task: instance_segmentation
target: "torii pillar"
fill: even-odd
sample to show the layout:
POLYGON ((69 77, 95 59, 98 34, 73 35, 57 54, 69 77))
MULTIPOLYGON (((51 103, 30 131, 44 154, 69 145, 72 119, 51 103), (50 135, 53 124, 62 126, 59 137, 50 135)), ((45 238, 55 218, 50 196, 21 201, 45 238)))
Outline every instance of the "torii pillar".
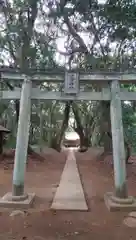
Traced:
POLYGON ((24 192, 24 183, 26 167, 27 155, 28 146, 29 132, 30 121, 31 109, 31 94, 32 84, 31 80, 27 77, 25 76, 24 82, 22 87, 20 103, 20 110, 18 126, 17 137, 16 148, 14 164, 13 177, 13 186, 12 193, 8 193, 1 199, 0 200, 0 206, 2 205, 5 207, 15 207, 19 206, 24 207, 29 207, 32 202, 33 202, 34 196, 36 194, 28 194, 24 192))
POLYGON ((128 211, 132 210, 136 210, 136 200, 132 196, 128 196, 127 186, 126 173, 125 149, 124 142, 123 126, 122 119, 122 111, 120 93, 120 86, 119 81, 115 80, 111 82, 111 96, 110 111, 111 121, 112 137, 113 153, 114 173, 114 177, 115 189, 114 193, 109 193, 105 194, 105 202, 107 206, 110 211, 122 210, 124 211, 128 210, 128 211))

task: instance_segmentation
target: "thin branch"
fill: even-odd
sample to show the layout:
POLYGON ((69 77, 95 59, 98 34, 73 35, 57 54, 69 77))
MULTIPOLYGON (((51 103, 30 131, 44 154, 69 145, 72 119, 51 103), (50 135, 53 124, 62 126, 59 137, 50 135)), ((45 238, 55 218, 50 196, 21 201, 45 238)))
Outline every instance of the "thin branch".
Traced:
POLYGON ((83 47, 78 47, 76 48, 70 50, 72 51, 65 52, 58 50, 57 51, 61 54, 65 56, 69 56, 74 54, 75 53, 81 53, 83 49, 81 48, 83 47))
POLYGON ((10 28, 10 24, 11 22, 12 24, 12 20, 13 20, 11 15, 10 12, 11 9, 10 4, 8 1, 9 0, 6 0, 6 5, 3 5, 3 9, 2 7, 3 13, 5 18, 6 26, 7 40, 10 52, 11 55, 14 61, 16 66, 17 66, 17 60, 16 56, 14 52, 13 46, 11 40, 9 36, 10 28), (9 21, 8 19, 9 16, 9 21), (10 23, 9 22, 10 19, 10 23))
POLYGON ((74 38, 76 40, 80 47, 80 51, 81 51, 87 54, 89 53, 86 45, 83 40, 79 35, 79 33, 78 35, 70 20, 67 16, 64 16, 64 21, 68 28, 70 33, 74 38))

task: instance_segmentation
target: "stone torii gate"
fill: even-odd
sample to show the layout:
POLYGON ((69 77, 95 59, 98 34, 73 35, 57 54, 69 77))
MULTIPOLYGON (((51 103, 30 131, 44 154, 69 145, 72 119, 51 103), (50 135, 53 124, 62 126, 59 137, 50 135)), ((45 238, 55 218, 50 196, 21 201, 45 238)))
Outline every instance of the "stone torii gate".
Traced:
POLYGON ((31 99, 54 100, 64 101, 71 100, 80 101, 78 100, 95 101, 110 101, 111 129, 112 127, 113 154, 114 164, 114 171, 115 193, 106 193, 104 198, 107 206, 110 210, 123 209, 136 210, 136 200, 132 197, 128 196, 126 176, 125 152, 123 131, 121 101, 124 100, 136 100, 136 92, 131 92, 121 91, 120 86, 121 83, 136 83, 136 73, 127 73, 129 74, 110 72, 111 73, 74 72, 46 71, 42 72, 36 71, 30 72, 28 76, 21 74, 19 69, 7 69, 1 68, 1 81, 22 82, 22 90, 17 88, 13 91, 1 91, 0 94, 1 100, 6 99, 13 100, 20 99, 20 111, 17 136, 15 158, 13 174, 13 188, 11 193, 8 193, 0 199, 0 206, 9 207, 29 207, 33 201, 35 194, 25 193, 24 188, 24 184, 26 165, 29 132, 31 109, 31 99), (45 82, 63 83, 63 89, 61 92, 53 91, 43 91, 37 88, 34 88, 35 83, 40 83, 45 82), (86 92, 80 91, 80 85, 85 86, 86 83, 89 83, 101 86, 101 91, 97 92, 86 92))

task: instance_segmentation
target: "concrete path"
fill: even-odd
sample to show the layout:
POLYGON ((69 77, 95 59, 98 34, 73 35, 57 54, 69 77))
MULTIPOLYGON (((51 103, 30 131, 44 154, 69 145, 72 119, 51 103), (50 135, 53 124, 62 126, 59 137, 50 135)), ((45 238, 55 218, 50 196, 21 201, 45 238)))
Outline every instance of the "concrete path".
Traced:
POLYGON ((61 178, 59 186, 57 190, 52 204, 51 209, 64 210, 83 210, 87 211, 88 209, 87 204, 85 199, 83 190, 78 170, 76 163, 76 159, 72 150, 70 150, 68 155, 67 159, 61 178))

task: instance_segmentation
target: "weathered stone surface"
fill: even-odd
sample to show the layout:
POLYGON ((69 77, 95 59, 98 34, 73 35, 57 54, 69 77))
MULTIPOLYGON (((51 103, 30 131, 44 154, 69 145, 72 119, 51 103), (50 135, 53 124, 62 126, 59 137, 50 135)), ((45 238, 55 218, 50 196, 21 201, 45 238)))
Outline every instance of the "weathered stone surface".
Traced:
POLYGON ((24 216, 25 215, 23 211, 17 210, 15 210, 11 212, 10 217, 19 216, 24 216))
POLYGON ((127 215, 130 217, 136 218, 136 212, 131 212, 127 215))
POLYGON ((52 204, 51 209, 64 210, 80 210, 87 211, 88 209, 84 194, 83 188, 81 182, 80 177, 77 166, 76 161, 74 154, 75 153, 71 150, 68 155, 67 159, 61 178, 59 186, 57 190, 52 204))
POLYGON ((17 201, 13 201, 12 198, 12 193, 10 192, 6 194, 1 198, 0 199, 0 207, 9 208, 20 208, 18 209, 28 208, 32 206, 35 196, 35 194, 33 193, 28 194, 28 198, 24 200, 17 201))
POLYGON ((114 211, 121 211, 126 212, 135 211, 136 209, 136 200, 134 197, 131 205, 131 201, 129 201, 132 198, 128 198, 128 203, 127 202, 125 199, 126 204, 125 202, 124 204, 124 200, 123 202, 121 198, 119 202, 119 198, 118 201, 114 201, 113 198, 114 200, 113 195, 113 193, 106 193, 104 196, 105 203, 109 211, 113 212, 114 211))
POLYGON ((123 223, 127 226, 132 228, 136 228, 136 219, 132 217, 127 217, 129 218, 124 219, 123 223))

